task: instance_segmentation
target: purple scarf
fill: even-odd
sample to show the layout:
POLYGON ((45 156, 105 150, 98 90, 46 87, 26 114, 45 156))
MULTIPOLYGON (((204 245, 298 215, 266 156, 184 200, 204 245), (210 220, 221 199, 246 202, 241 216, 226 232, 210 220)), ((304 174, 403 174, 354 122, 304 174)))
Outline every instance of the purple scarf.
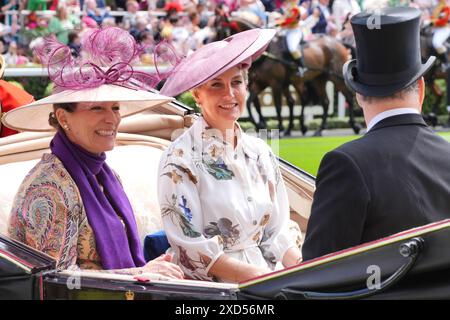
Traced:
POLYGON ((50 147, 52 152, 63 164, 75 182, 79 190, 89 223, 93 230, 96 242, 96 247, 104 269, 119 269, 144 266, 145 262, 143 255, 143 251, 137 231, 137 227, 132 208, 123 188, 110 168, 105 162, 106 157, 105 153, 98 155, 92 154, 71 142, 64 133, 58 131, 51 142, 50 147), (104 190, 102 193, 99 183, 103 186, 104 190), (126 231, 119 217, 124 221, 126 231))

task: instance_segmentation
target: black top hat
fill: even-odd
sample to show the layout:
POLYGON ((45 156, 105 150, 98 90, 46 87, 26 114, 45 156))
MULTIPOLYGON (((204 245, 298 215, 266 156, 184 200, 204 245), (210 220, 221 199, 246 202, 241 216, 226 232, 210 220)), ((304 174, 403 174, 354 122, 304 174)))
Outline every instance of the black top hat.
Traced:
POLYGON ((425 64, 421 64, 420 39, 420 19, 421 13, 418 9, 405 7, 397 8, 384 8, 374 13, 361 13, 352 17, 351 22, 356 42, 357 59, 349 61, 343 66, 343 73, 346 84, 352 90, 365 96, 378 97, 389 96, 411 85, 425 73, 433 64, 436 58, 432 55, 425 64))

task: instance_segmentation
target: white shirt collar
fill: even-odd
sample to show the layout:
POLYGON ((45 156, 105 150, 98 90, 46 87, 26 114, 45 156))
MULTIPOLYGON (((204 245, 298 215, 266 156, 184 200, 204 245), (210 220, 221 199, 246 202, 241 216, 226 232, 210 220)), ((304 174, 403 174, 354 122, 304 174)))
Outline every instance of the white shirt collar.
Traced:
POLYGON ((380 113, 375 116, 369 123, 367 127, 367 131, 365 132, 369 132, 377 123, 386 118, 398 115, 405 114, 419 114, 419 110, 412 108, 398 108, 394 109, 391 109, 380 113))

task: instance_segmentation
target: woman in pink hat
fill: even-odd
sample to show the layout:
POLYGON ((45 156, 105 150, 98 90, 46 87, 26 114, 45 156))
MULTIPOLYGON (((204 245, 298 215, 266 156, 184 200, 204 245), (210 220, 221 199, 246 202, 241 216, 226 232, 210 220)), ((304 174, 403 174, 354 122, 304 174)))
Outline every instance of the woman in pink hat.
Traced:
POLYGON ((183 273, 177 265, 170 263, 171 255, 165 255, 148 262, 144 259, 144 253, 132 207, 118 177, 106 162, 106 152, 114 148, 119 125, 122 118, 168 102, 171 98, 148 92, 148 87, 140 84, 152 76, 132 70, 131 64, 137 57, 140 51, 132 36, 127 32, 118 28, 93 29, 82 37, 80 58, 74 61, 69 47, 51 39, 46 39, 39 51, 42 62, 48 66, 49 76, 53 81, 57 92, 47 97, 10 111, 2 118, 3 125, 21 131, 57 131, 50 144, 51 153, 46 153, 24 179, 18 191, 13 204, 8 229, 9 236, 53 257, 56 261, 56 267, 61 270, 76 266, 82 269, 101 270, 123 274, 156 273, 171 278, 183 278, 183 273))
POLYGON ((176 66, 161 90, 164 95, 175 96, 190 89, 203 115, 166 150, 161 159, 159 171, 159 198, 165 230, 177 263, 189 278, 227 282, 238 282, 268 273, 280 262, 286 267, 297 264, 301 259, 299 244, 301 235, 298 229, 292 230, 289 226, 289 204, 286 191, 276 158, 265 141, 244 134, 237 121, 243 110, 247 96, 247 70, 253 60, 263 52, 276 32, 268 29, 255 29, 237 34, 224 40, 211 43, 199 49, 176 66))

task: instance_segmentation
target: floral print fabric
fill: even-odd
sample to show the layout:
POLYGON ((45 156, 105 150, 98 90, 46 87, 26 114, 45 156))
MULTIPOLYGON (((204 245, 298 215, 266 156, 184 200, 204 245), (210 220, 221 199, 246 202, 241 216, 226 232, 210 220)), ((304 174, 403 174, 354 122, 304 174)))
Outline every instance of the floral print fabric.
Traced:
POLYGON ((245 262, 273 269, 276 263, 280 261, 287 249, 296 245, 295 238, 289 230, 289 206, 286 192, 276 159, 268 145, 263 141, 245 134, 238 127, 236 148, 223 141, 219 131, 209 128, 204 118, 199 118, 190 129, 185 132, 163 153, 160 164, 158 196, 165 230, 172 248, 175 260, 189 278, 220 281, 208 274, 209 269, 220 255, 224 253, 245 262))

